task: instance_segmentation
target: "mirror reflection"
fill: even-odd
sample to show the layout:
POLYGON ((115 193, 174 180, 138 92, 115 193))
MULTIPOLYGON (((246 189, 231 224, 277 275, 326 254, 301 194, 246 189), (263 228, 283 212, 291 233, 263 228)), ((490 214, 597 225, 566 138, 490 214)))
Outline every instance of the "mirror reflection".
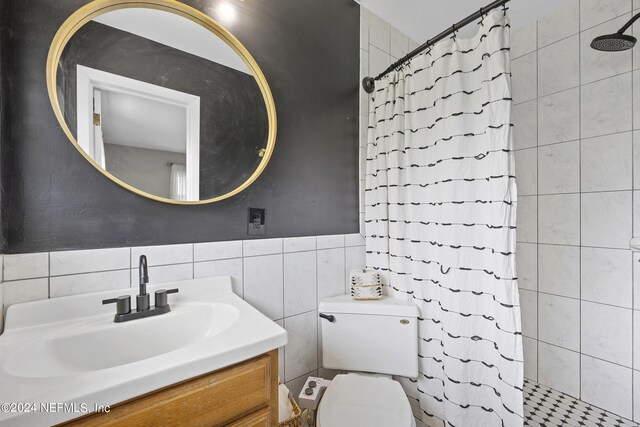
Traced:
POLYGON ((56 89, 60 107, 67 125, 81 148, 100 167, 130 186, 150 195, 178 201, 198 201, 219 197, 243 185, 259 166, 267 148, 269 125, 265 101, 256 80, 243 59, 218 36, 190 19, 162 10, 142 8, 127 8, 108 12, 93 19, 75 33, 65 47, 58 64, 56 89))

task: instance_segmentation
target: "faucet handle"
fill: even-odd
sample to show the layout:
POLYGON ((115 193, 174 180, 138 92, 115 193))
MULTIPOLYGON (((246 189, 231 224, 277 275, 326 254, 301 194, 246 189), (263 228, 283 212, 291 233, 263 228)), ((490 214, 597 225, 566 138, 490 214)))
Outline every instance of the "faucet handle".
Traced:
POLYGON ((106 299, 102 301, 103 305, 114 303, 116 304, 116 313, 119 315, 126 314, 130 313, 131 309, 131 297, 128 295, 122 295, 115 298, 110 299, 106 299))
POLYGON ((180 289, 174 288, 176 289, 172 289, 166 290, 167 289, 162 289, 155 291, 155 304, 156 308, 160 308, 165 307, 168 303, 168 299, 167 295, 169 294, 178 293, 180 289))

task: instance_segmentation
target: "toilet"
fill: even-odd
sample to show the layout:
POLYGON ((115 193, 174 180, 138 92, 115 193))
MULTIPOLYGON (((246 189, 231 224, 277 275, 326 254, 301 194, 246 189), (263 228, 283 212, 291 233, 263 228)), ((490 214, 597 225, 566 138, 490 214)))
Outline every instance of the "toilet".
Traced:
POLYGON ((399 382, 392 379, 391 374, 413 378, 418 377, 418 308, 411 302, 387 296, 377 300, 356 301, 347 295, 323 299, 319 305, 321 325, 323 366, 328 369, 346 371, 350 373, 337 375, 326 388, 318 408, 317 427, 416 427, 409 401, 399 382))

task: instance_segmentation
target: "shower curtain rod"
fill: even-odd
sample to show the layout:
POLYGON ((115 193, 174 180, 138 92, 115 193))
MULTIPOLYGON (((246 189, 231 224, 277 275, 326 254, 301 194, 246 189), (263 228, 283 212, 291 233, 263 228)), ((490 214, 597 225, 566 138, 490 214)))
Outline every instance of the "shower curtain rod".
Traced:
POLYGON ((496 0, 491 3, 456 23, 433 38, 426 41, 426 42, 392 64, 384 71, 375 77, 365 77, 362 81, 362 86, 367 93, 372 93, 375 88, 375 81, 380 79, 393 70, 411 59, 434 44, 459 30, 463 27, 475 21, 493 9, 504 5, 511 0, 496 0))

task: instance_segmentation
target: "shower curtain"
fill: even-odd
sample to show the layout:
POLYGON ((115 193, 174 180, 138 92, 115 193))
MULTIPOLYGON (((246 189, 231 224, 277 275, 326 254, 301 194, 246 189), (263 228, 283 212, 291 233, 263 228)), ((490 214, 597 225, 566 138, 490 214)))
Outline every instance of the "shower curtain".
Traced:
POLYGON ((186 169, 186 165, 171 164, 170 169, 170 198, 174 200, 181 201, 187 201, 186 169))
POLYGON ((511 98, 508 18, 504 10, 495 10, 484 17, 476 36, 468 39, 455 38, 441 42, 376 83, 370 106, 365 193, 365 221, 367 266, 382 271, 391 293, 413 299, 420 309, 419 328, 419 378, 401 380, 413 405, 416 416, 429 426, 523 426, 523 362, 519 300, 515 269, 516 190, 510 119, 511 98))

